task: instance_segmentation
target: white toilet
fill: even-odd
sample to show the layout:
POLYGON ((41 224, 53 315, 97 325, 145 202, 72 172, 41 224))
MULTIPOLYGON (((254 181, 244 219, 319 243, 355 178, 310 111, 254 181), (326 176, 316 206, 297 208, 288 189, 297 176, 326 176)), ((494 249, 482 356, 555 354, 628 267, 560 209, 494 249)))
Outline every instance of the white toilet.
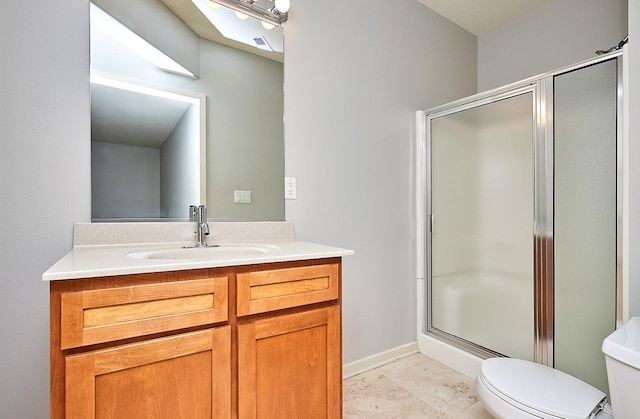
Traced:
POLYGON ((605 393, 561 371, 528 361, 508 358, 493 358, 483 361, 476 382, 477 394, 487 411, 498 418, 513 419, 523 418, 584 419, 627 419, 640 418, 640 317, 634 317, 605 339, 602 346, 605 356, 611 401, 611 405, 607 404, 605 393))

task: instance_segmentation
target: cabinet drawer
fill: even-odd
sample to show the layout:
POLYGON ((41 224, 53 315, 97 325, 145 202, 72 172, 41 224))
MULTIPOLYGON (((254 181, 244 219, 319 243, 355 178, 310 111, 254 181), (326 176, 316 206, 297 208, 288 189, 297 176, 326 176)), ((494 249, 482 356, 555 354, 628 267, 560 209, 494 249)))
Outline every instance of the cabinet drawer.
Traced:
POLYGON ((320 302, 339 299, 339 264, 324 264, 318 265, 244 273, 237 274, 237 316, 242 316, 305 305, 320 302))
POLYGON ((226 321, 228 317, 228 277, 219 277, 166 283, 61 293, 61 349, 66 349, 184 328, 226 321))

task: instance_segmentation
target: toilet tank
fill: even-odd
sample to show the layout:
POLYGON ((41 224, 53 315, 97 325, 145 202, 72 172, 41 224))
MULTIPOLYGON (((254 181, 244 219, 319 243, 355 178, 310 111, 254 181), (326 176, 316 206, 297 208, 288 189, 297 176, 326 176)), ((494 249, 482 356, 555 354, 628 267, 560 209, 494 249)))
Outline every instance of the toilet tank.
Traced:
POLYGON ((614 417, 621 419, 638 417, 638 393, 640 386, 640 316, 632 318, 604 340, 602 350, 605 356, 611 403, 614 417))

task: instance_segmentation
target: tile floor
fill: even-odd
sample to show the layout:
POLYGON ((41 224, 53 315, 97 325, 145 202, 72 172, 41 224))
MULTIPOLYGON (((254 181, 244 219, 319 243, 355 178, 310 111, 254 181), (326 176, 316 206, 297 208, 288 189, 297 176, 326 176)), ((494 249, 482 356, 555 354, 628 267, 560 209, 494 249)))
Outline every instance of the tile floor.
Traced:
POLYGON ((397 360, 393 362, 344 380, 343 387, 343 418, 381 419, 404 418, 415 419, 419 418, 490 419, 493 418, 482 406, 475 393, 475 381, 424 355, 418 353, 397 360))

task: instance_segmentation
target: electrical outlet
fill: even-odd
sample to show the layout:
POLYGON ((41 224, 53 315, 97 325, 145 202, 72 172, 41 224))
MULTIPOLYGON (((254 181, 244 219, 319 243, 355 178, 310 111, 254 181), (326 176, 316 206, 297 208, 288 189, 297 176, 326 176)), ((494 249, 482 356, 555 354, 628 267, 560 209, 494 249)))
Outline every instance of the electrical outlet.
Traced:
POLYGON ((297 195, 296 186, 296 178, 290 177, 285 177, 285 199, 294 200, 295 200, 297 195))
POLYGON ((234 203, 243 203, 248 204, 246 203, 251 203, 251 191, 240 191, 236 190, 235 192, 234 190, 234 203))

